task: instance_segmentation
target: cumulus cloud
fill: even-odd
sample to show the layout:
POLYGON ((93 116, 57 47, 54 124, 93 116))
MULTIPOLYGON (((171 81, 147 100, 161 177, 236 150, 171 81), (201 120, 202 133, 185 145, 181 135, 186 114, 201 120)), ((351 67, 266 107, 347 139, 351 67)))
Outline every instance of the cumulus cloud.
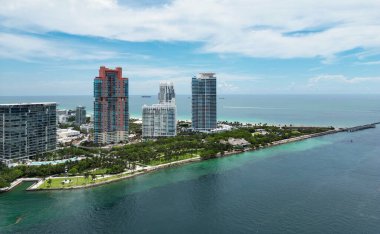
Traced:
MULTIPOLYGON (((191 93, 191 80, 192 76, 197 75, 194 73, 194 69, 190 69, 173 67, 160 67, 136 65, 130 65, 125 71, 128 76, 132 77, 131 88, 134 92, 138 93, 142 93, 147 92, 147 87, 158 86, 160 80, 165 80, 174 82, 175 89, 181 91, 178 93, 191 93)), ((261 78, 252 76, 247 74, 236 73, 230 72, 231 73, 225 72, 221 73, 216 73, 218 88, 218 92, 224 94, 238 94, 242 92, 250 92, 240 87, 242 81, 248 81, 251 83, 261 80, 261 78)), ((198 72, 203 72, 205 71, 198 70, 198 72)))
POLYGON ((357 77, 349 78, 343 75, 321 75, 309 79, 308 86, 315 86, 321 83, 325 82, 330 83, 335 82, 345 84, 349 84, 351 85, 363 83, 378 82, 380 82, 380 77, 357 77))
POLYGON ((204 46, 201 51, 212 53, 235 53, 253 57, 268 57, 283 58, 310 57, 333 58, 335 54, 356 48, 362 48, 369 51, 380 49, 380 10, 380 2, 376 0, 361 1, 357 0, 336 1, 326 0, 315 1, 311 0, 207 0, 200 1, 195 4, 193 0, 175 0, 165 4, 137 8, 122 4, 115 0, 63 0, 59 1, 43 0, 14 0, 12 1, 2 1, 0 10, 1 26, 10 29, 18 29, 40 33, 56 31, 72 34, 101 37, 130 41, 195 41, 202 42, 204 46))
POLYGON ((363 65, 380 65, 380 61, 370 61, 368 62, 360 62, 356 64, 363 65))
MULTIPOLYGON (((84 45, 74 44, 73 43, 53 41, 41 38, 35 36, 11 33, 0 33, 0 57, 5 58, 9 58, 27 61, 31 61, 38 58, 47 58, 71 60, 102 60, 118 58, 125 56, 140 56, 111 51, 84 45)), ((146 58, 142 54, 140 58, 146 58)))

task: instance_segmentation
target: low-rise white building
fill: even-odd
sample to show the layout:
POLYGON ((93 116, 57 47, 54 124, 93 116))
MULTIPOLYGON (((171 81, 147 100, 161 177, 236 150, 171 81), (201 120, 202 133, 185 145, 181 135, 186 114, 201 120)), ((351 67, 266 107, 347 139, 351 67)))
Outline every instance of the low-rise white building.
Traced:
POLYGON ((229 125, 225 124, 219 124, 217 128, 211 130, 208 132, 214 133, 219 132, 228 131, 232 130, 233 127, 229 125))
POLYGON ((64 109, 57 109, 56 113, 57 111, 57 115, 68 115, 68 110, 64 109))
POLYGON ((262 135, 266 135, 269 133, 264 129, 256 129, 255 132, 260 133, 262 135))
POLYGON ((69 116, 67 115, 58 115, 57 117, 58 123, 64 124, 68 122, 68 120, 69 116))
POLYGON ((228 143, 231 145, 236 146, 240 146, 244 147, 250 145, 250 143, 243 138, 238 139, 230 137, 229 139, 228 137, 228 143))
POLYGON ((69 117, 68 112, 69 111, 64 109, 60 109, 56 111, 57 122, 63 124, 67 123, 69 117))
POLYGON ((58 143, 60 143, 64 144, 70 142, 79 138, 83 136, 82 135, 79 131, 69 128, 67 129, 57 129, 57 139, 58 143))
POLYGON ((94 128, 93 124, 83 124, 80 126, 80 130, 83 131, 87 132, 88 134, 91 130, 95 129, 94 128))
POLYGON ((235 146, 246 147, 250 145, 250 143, 248 141, 243 138, 235 138, 230 137, 227 141, 223 140, 222 140, 219 142, 223 144, 227 144, 227 143, 231 145, 237 147, 235 146))

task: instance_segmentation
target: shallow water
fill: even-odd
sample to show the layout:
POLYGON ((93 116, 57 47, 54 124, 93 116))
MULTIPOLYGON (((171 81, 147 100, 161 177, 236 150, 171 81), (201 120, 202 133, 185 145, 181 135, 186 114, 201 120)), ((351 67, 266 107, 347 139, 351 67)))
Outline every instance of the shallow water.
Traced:
POLYGON ((25 192, 21 186, 10 193, 0 194, 0 232, 45 233, 220 233, 379 233, 380 227, 380 143, 380 128, 352 133, 341 133, 237 155, 168 169, 99 187, 81 190, 65 191, 25 192))

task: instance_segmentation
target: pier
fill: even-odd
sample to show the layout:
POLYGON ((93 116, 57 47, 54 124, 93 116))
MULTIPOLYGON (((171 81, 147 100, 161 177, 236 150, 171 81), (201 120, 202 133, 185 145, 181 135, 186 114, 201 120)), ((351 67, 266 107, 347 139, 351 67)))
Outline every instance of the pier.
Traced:
POLYGON ((380 122, 375 123, 369 124, 357 126, 349 128, 346 128, 345 131, 349 132, 353 132, 367 129, 372 128, 376 128, 376 125, 380 123, 380 122))
POLYGON ((41 178, 19 178, 12 182, 10 186, 9 187, 1 188, 0 189, 0 193, 2 192, 6 192, 11 190, 15 187, 17 186, 23 182, 36 182, 28 188, 26 189, 28 190, 33 187, 36 186, 38 186, 43 183, 44 180, 41 178))

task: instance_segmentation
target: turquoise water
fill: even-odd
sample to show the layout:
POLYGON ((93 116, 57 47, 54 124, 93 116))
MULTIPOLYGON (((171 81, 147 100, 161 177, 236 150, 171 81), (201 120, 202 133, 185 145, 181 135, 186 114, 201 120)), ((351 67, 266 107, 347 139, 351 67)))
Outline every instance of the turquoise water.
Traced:
POLYGON ((342 133, 252 152, 219 159, 206 161, 160 171, 100 187, 83 190, 39 192, 26 192, 19 188, 12 192, 0 195, 0 230, 6 232, 37 233, 41 232, 60 233, 226 233, 378 233, 380 229, 380 156, 380 128, 352 133, 342 133))
MULTIPOLYGON (((167 169, 107 185, 83 190, 29 192, 23 191, 29 184, 18 187, 12 192, 0 194, 0 233, 260 233, 380 233, 380 124, 377 128, 351 133, 341 133, 275 147, 214 160, 210 160, 174 168, 167 169)), ((309 125, 323 124, 343 126, 379 121, 380 96, 368 96, 348 97, 345 101, 343 96, 327 97, 305 96, 298 98, 291 96, 278 98, 278 96, 249 96, 250 100, 246 100, 242 97, 227 97, 221 101, 223 108, 218 113, 225 118, 237 118, 241 121, 251 119, 267 119, 267 122, 286 123, 290 120, 309 125), (229 107, 235 98, 241 100, 233 108, 229 107)))
MULTIPOLYGON (((292 124, 333 126, 340 127, 352 126, 367 123, 376 122, 380 120, 380 95, 219 95, 218 104, 218 120, 238 121, 247 122, 279 124, 292 124)), ((29 102, 35 102, 50 101, 59 103, 59 108, 74 108, 78 105, 82 105, 86 106, 89 112, 93 112, 93 98, 89 96, 25 97, 0 97, 0 103, 29 102)), ((157 102, 157 98, 153 96, 150 98, 143 98, 140 96, 132 95, 129 102, 130 106, 130 112, 132 117, 141 117, 141 109, 143 104, 152 104, 157 102)), ((191 95, 177 95, 176 99, 179 119, 191 119, 191 95)))

